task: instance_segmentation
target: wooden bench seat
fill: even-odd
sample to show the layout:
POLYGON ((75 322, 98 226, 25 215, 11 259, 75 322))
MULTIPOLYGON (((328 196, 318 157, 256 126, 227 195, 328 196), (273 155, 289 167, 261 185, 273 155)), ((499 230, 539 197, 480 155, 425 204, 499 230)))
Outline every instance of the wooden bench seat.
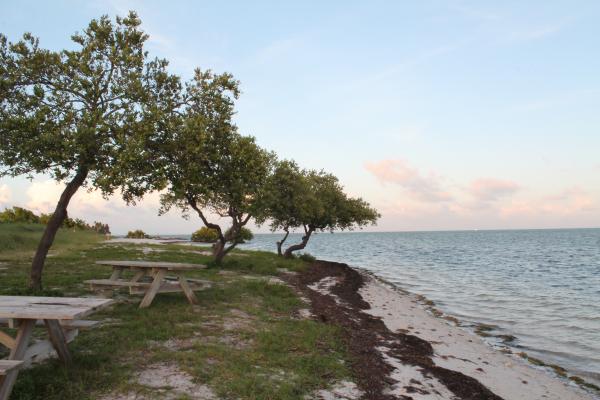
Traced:
POLYGON ((152 284, 149 282, 133 282, 126 280, 122 280, 100 279, 93 280, 87 280, 83 282, 95 286, 101 286, 124 287, 136 287, 147 288, 152 284))
POLYGON ((23 364, 23 361, 11 360, 0 360, 0 376, 4 376, 5 375, 10 371, 19 367, 23 364))

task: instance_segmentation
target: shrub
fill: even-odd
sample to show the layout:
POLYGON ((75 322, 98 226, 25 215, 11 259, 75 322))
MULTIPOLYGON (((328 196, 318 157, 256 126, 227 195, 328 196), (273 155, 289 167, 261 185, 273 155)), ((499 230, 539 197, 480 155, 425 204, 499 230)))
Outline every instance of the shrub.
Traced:
POLYGON ((192 232, 191 240, 194 242, 213 243, 218 240, 218 234, 217 230, 206 227, 203 227, 193 233, 192 232))
MULTIPOLYGON (((253 239, 255 237, 254 236, 251 230, 247 228, 243 227, 242 227, 240 231, 237 239, 237 243, 244 243, 253 239)), ((227 237, 229 234, 231 228, 230 228, 226 231, 225 236, 227 237)))
POLYGON ((139 230, 130 231, 127 233, 126 238, 130 238, 139 239, 149 238, 151 236, 147 235, 144 231, 137 229, 139 230))
POLYGON ((300 255, 299 254, 298 258, 306 262, 312 263, 312 262, 316 261, 316 257, 308 253, 304 253, 300 255))
POLYGON ((12 209, 7 208, 2 212, 0 212, 0 222, 9 223, 40 223, 40 218, 31 211, 23 208, 14 206, 12 209))

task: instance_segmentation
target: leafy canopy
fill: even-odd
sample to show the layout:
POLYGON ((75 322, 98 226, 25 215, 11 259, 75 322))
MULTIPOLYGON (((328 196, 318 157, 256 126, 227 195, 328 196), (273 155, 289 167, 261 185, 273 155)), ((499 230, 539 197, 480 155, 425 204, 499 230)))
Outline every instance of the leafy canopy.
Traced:
POLYGON ((207 226, 216 229, 221 235, 225 235, 218 225, 209 223, 201 210, 206 209, 222 217, 230 217, 236 229, 233 234, 239 233, 238 227, 243 226, 251 216, 261 212, 261 201, 263 197, 264 185, 271 171, 275 156, 257 145, 254 138, 240 135, 232 120, 234 113, 234 102, 239 94, 238 82, 229 74, 215 74, 209 71, 204 72, 197 70, 194 79, 186 85, 185 103, 174 119, 169 137, 162 145, 167 158, 165 163, 158 169, 168 184, 168 192, 162 196, 162 213, 174 206, 187 213, 191 208, 197 212, 207 226))
POLYGON ((297 228, 302 227, 307 231, 329 231, 351 229, 375 223, 380 214, 361 198, 351 198, 346 195, 337 177, 324 171, 302 170, 292 161, 280 161, 268 182, 267 212, 258 222, 270 221, 271 230, 297 228))
POLYGON ((160 127, 164 110, 171 107, 180 89, 179 79, 166 73, 167 60, 149 60, 144 44, 148 37, 140 28, 141 21, 133 11, 125 18, 117 17, 114 23, 106 16, 93 20, 83 32, 72 35, 76 50, 51 51, 39 47, 39 40, 27 33, 16 43, 10 43, 4 35, 0 35, 0 176, 42 173, 50 174, 57 180, 67 179, 77 173, 87 177, 84 183, 110 194, 119 186, 124 187, 126 200, 131 200, 146 190, 143 180, 148 171, 144 158, 148 155, 147 138, 160 127))

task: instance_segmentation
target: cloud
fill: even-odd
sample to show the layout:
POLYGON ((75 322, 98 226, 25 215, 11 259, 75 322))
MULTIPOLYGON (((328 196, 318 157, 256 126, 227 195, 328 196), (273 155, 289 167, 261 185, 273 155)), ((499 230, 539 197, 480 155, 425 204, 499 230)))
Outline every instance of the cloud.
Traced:
POLYGON ((520 186, 514 182, 506 180, 502 180, 493 178, 480 178, 471 183, 468 189, 468 193, 476 199, 476 200, 486 202, 493 202, 517 192, 520 188, 520 186))
POLYGON ((596 199, 586 191, 578 187, 572 187, 555 194, 532 199, 516 201, 507 204, 500 207, 500 214, 504 217, 510 217, 523 216, 534 217, 553 216, 564 217, 585 214, 600 210, 600 205, 596 199))
POLYGON ((365 168, 375 176, 381 182, 395 184, 400 186, 416 199, 427 202, 444 202, 452 200, 452 196, 447 192, 441 189, 440 177, 432 173, 426 176, 421 174, 417 169, 410 167, 404 160, 383 160, 378 162, 366 163, 365 168))
MULTIPOLYGON (((87 191, 81 187, 72 198, 68 207, 69 215, 87 218, 91 216, 94 218, 103 218, 114 217, 127 212, 131 209, 120 197, 119 191, 108 199, 103 198, 99 191, 87 191)), ((46 213, 53 212, 60 196, 65 186, 50 179, 48 180, 34 182, 27 188, 26 193, 27 198, 26 207, 31 209, 39 213, 46 213)), ((159 207, 159 193, 151 193, 145 197, 136 208, 140 209, 156 211, 159 207)))
POLYGON ((0 206, 6 207, 9 201, 11 200, 12 196, 12 192, 10 188, 5 184, 1 185, 0 186, 0 206))

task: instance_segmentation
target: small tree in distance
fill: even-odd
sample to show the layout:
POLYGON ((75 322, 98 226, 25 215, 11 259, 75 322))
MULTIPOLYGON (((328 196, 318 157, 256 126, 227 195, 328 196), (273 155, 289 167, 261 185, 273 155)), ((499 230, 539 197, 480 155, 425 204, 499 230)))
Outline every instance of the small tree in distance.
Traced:
POLYGON ((67 208, 72 197, 83 186, 99 189, 107 196, 120 187, 127 202, 141 197, 148 188, 143 184, 146 177, 147 137, 155 132, 162 121, 162 110, 171 104, 171 94, 179 92, 179 79, 166 73, 167 62, 163 60, 149 60, 143 45, 148 37, 140 28, 141 22, 133 11, 125 18, 117 17, 115 24, 106 16, 91 21, 85 31, 71 36, 78 49, 55 52, 39 48, 38 39, 27 33, 18 43, 9 43, 4 35, 0 36, 0 176, 47 174, 66 185, 48 222, 32 262, 30 285, 31 289, 41 289, 43 265, 57 231, 67 216, 67 208))
POLYGON ((301 171, 294 162, 286 161, 279 164, 269 182, 269 189, 267 213, 259 222, 269 220, 272 231, 283 229, 286 233, 283 239, 277 243, 278 254, 282 255, 282 246, 288 236, 290 229, 302 228, 304 232, 300 243, 289 246, 283 253, 284 257, 291 258, 294 252, 305 248, 313 233, 321 231, 349 230, 375 223, 380 216, 378 212, 362 199, 358 198, 349 198, 344 192, 337 178, 333 175, 320 171, 301 171))

